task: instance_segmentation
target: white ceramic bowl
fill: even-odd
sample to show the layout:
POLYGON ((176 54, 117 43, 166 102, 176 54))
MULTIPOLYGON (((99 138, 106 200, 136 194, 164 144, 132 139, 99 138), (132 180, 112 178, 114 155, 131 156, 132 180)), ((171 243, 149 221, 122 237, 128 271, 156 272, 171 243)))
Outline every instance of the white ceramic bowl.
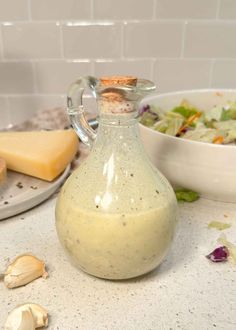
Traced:
MULTIPOLYGON (((218 145, 207 143, 192 141, 166 135, 162 133, 155 131, 140 124, 141 135, 146 151, 154 164, 166 177, 174 186, 187 188, 199 192, 201 196, 209 199, 227 202, 236 202, 236 146, 232 145, 218 145)), ((215 105, 225 104, 229 100, 236 101, 236 90, 212 90, 207 89, 203 90, 194 90, 177 92, 155 95, 145 98, 143 104, 154 104, 159 106, 164 110, 170 110, 175 106, 179 105, 184 98, 197 107, 203 110, 209 109, 215 105)))

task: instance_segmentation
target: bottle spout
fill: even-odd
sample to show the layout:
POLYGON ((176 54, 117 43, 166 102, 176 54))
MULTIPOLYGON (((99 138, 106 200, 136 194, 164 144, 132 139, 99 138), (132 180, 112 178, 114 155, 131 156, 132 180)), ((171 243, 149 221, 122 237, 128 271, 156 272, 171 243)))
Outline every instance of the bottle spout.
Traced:
POLYGON ((97 100, 99 111, 99 115, 115 115, 115 114, 135 116, 139 103, 144 96, 148 93, 155 90, 155 86, 154 83, 148 80, 140 79, 134 76, 106 76, 99 79, 88 76, 86 77, 81 77, 70 86, 67 98, 67 111, 73 127, 83 143, 89 146, 92 146, 93 142, 96 138, 96 131, 90 127, 90 126, 84 115, 83 98, 84 89, 89 89, 97 100))
POLYGON ((155 90, 155 85, 150 81, 138 78, 134 76, 116 76, 106 77, 108 76, 99 78, 99 83, 96 90, 97 94, 97 98, 100 114, 124 114, 133 113, 137 111, 138 104, 145 95, 151 91, 155 90))

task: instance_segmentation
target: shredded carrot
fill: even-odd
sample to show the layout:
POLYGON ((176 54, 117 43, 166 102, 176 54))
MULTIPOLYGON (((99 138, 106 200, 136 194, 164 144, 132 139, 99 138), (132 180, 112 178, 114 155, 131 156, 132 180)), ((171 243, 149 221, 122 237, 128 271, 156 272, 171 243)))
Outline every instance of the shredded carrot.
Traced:
POLYGON ((224 139, 224 137, 222 136, 217 136, 213 139, 213 143, 216 144, 222 144, 224 139))
POLYGON ((194 120, 200 117, 201 116, 201 112, 197 112, 197 113, 189 117, 186 123, 187 124, 189 125, 194 122, 194 120))
POLYGON ((197 112, 197 113, 189 117, 184 125, 180 127, 178 133, 176 134, 179 134, 186 128, 194 122, 194 120, 200 117, 202 113, 201 112, 197 112))

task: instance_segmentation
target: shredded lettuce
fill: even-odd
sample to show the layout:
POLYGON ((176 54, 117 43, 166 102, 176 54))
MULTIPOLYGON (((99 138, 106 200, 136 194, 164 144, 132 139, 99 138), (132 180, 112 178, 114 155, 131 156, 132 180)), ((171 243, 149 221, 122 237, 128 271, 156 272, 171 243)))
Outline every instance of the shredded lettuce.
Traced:
POLYGON ((190 202, 197 201, 195 200, 199 199, 199 194, 196 192, 183 188, 179 188, 175 190, 176 197, 178 201, 190 202))
POLYGON ((217 129, 226 130, 233 130, 235 129, 236 131, 236 121, 234 120, 226 120, 228 121, 222 121, 216 122, 212 125, 217 129))
POLYGON ((153 126, 153 128, 157 131, 162 132, 160 133, 165 133, 167 129, 169 124, 167 119, 162 119, 164 120, 160 120, 160 121, 155 123, 153 126))
POLYGON ((226 138, 225 136, 224 142, 227 144, 234 143, 232 142, 236 141, 236 129, 231 130, 227 131, 226 138))
POLYGON ((227 229, 231 227, 231 224, 218 221, 212 221, 208 224, 208 228, 213 228, 221 231, 227 229))
POLYGON ((174 119, 169 119, 168 122, 168 127, 165 132, 167 134, 172 136, 176 136, 176 135, 181 127, 182 127, 184 120, 180 118, 172 118, 174 119))
POLYGON ((182 106, 177 106, 179 107, 175 107, 172 111, 172 112, 177 113, 181 115, 186 118, 188 118, 197 113, 198 112, 194 109, 189 109, 182 106))
POLYGON ((236 120, 236 102, 228 102, 224 108, 222 113, 221 120, 221 121, 232 120, 236 120))
POLYGON ((216 106, 214 107, 205 113, 205 120, 209 122, 211 122, 213 120, 217 121, 221 120, 222 115, 223 111, 223 107, 221 106, 216 106))
POLYGON ((183 135, 184 140, 185 139, 199 141, 203 142, 207 142, 212 143, 214 138, 217 136, 217 131, 216 129, 206 128, 199 128, 199 129, 188 131, 183 135))
POLYGON ((156 120, 156 116, 153 115, 147 112, 144 112, 142 115, 140 122, 145 126, 150 127, 151 127, 155 124, 156 120))

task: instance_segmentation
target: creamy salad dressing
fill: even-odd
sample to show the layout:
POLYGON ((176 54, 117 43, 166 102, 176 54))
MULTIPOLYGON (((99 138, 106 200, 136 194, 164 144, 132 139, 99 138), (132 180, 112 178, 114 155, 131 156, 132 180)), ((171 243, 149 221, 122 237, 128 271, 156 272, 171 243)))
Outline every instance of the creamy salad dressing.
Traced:
POLYGON ((99 277, 113 279, 122 279, 134 277, 145 273, 155 268, 163 259, 166 254, 174 233, 176 217, 176 200, 172 189, 165 178, 148 162, 142 152, 143 148, 141 144, 133 142, 132 137, 138 134, 137 127, 122 126, 115 129, 104 124, 99 127, 102 140, 98 138, 89 156, 71 176, 63 187, 57 202, 56 213, 58 235, 62 244, 76 265, 85 271, 99 277))
POLYGON ((172 239, 175 225, 173 221, 173 210, 166 205, 143 212, 124 214, 109 214, 98 212, 93 212, 83 209, 83 207, 67 205, 68 200, 64 200, 59 206, 57 210, 57 229, 62 244, 69 253, 75 264, 90 274, 103 278, 114 279, 122 279, 134 277, 145 273, 155 268, 162 260, 165 256, 172 239))

